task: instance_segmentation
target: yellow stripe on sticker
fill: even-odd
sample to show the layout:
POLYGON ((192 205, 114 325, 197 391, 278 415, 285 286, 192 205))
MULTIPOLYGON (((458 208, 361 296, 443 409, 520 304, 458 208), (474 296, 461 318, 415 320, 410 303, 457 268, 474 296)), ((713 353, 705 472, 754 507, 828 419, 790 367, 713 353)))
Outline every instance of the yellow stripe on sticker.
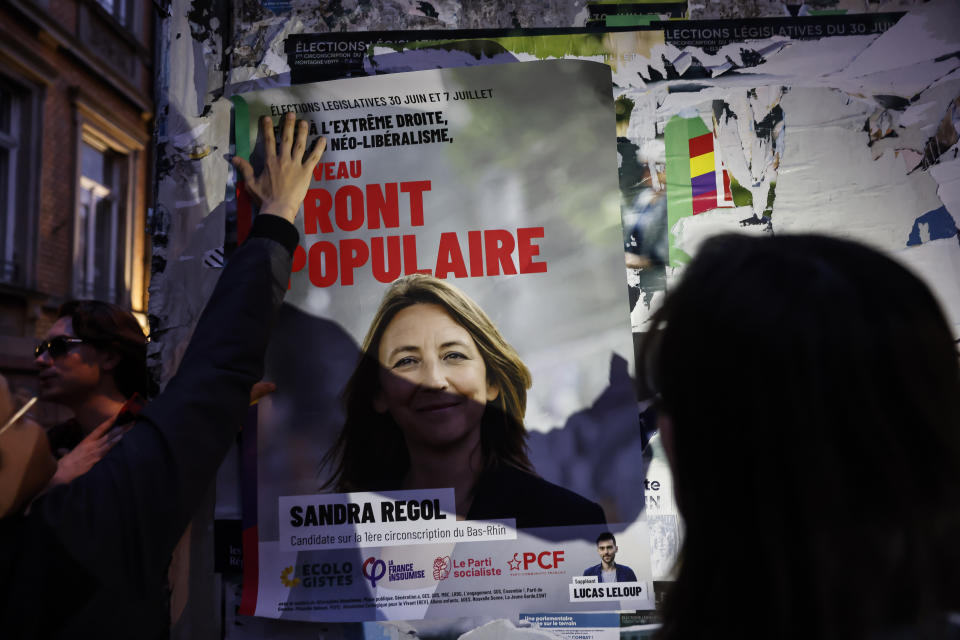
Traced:
POLYGON ((693 177, 711 172, 715 170, 715 156, 714 151, 694 157, 690 158, 690 175, 693 177))

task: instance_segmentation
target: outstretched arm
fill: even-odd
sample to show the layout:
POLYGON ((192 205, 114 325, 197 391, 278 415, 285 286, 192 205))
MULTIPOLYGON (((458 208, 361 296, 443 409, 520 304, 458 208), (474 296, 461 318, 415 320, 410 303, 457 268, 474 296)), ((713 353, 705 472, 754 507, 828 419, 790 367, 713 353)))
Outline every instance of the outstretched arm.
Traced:
POLYGON ((268 119, 261 121, 261 132, 267 144, 267 163, 262 173, 255 177, 247 161, 233 160, 263 205, 250 234, 224 270, 200 318, 180 366, 163 393, 143 411, 137 425, 86 474, 67 485, 56 487, 34 504, 32 518, 41 518, 71 555, 92 575, 114 586, 146 590, 161 582, 172 550, 234 440, 250 398, 251 386, 262 377, 263 361, 271 327, 286 288, 298 235, 292 224, 309 185, 311 173, 325 146, 321 139, 306 157, 306 123, 294 124, 294 117, 285 117, 279 149, 274 149, 273 132, 268 119))

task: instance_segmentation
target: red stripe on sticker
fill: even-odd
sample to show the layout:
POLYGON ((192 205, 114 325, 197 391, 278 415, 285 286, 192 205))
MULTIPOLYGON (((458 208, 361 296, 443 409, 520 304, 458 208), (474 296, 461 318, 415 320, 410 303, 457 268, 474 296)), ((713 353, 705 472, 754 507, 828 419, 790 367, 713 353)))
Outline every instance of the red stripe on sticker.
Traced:
POLYGON ((717 208, 717 191, 716 190, 693 197, 692 203, 693 211, 693 215, 712 209, 717 208))
POLYGON ((714 151, 713 138, 712 132, 698 136, 689 139, 689 149, 691 158, 714 151))

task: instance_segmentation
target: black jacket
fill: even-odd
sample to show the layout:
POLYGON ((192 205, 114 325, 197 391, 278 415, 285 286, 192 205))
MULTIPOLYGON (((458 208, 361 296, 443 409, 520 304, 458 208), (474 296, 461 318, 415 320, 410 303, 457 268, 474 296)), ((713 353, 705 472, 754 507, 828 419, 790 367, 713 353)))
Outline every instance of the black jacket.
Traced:
POLYGON ((138 422, 110 452, 86 474, 67 485, 56 487, 35 501, 29 513, 0 520, 0 636, 8 640, 19 638, 153 638, 165 634, 168 618, 165 584, 170 555, 233 441, 248 405, 251 386, 261 377, 270 328, 286 290, 297 233, 292 225, 275 216, 259 216, 247 241, 237 251, 222 274, 200 319, 178 371, 161 395, 144 409, 138 422))
POLYGON ((467 519, 474 520, 516 518, 516 528, 525 528, 595 524, 606 524, 605 514, 600 506, 574 492, 549 482, 537 476, 506 465, 501 465, 483 472, 479 480, 467 519))

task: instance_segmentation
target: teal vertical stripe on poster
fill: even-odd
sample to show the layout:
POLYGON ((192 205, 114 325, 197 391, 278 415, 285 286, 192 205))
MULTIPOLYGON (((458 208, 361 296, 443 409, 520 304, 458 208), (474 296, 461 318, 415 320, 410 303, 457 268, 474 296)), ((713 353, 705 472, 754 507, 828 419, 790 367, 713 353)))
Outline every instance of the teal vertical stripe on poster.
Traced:
POLYGON ((247 103, 241 96, 232 96, 231 100, 234 106, 234 123, 235 155, 247 160, 249 160, 250 150, 251 147, 249 137, 249 111, 247 103))

